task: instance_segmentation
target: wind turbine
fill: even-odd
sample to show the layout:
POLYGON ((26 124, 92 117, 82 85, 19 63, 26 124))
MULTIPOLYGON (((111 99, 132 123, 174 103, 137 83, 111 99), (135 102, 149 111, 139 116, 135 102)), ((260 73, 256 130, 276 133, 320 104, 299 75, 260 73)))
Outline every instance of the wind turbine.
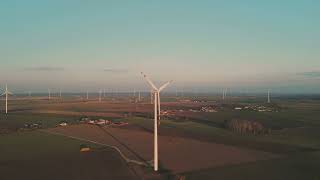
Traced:
POLYGON ((102 90, 99 90, 99 102, 101 102, 101 98, 102 90))
POLYGON ((272 102, 270 100, 270 89, 268 89, 268 103, 272 102))
POLYGON ((9 90, 8 92, 7 83, 6 86, 6 90, 5 91, 1 96, 5 95, 6 97, 6 115, 8 112, 8 95, 13 95, 13 92, 12 94, 9 90))
POLYGON ((51 91, 48 87, 48 98, 50 101, 51 97, 51 91))
POLYGON ((223 93, 222 98, 224 101, 225 97, 225 89, 223 89, 223 93))
POLYGON ((89 92, 87 90, 86 94, 86 98, 88 101, 89 97, 89 92))
POLYGON ((141 94, 139 90, 138 95, 138 100, 140 103, 141 99, 141 94))
POLYGON ((30 98, 31 96, 31 91, 30 91, 23 92, 27 95, 25 96, 30 98))
POLYGON ((141 73, 148 83, 152 88, 152 91, 154 95, 154 171, 158 171, 158 128, 160 116, 160 92, 169 85, 172 81, 170 81, 164 84, 159 88, 157 88, 151 80, 142 72, 141 73))

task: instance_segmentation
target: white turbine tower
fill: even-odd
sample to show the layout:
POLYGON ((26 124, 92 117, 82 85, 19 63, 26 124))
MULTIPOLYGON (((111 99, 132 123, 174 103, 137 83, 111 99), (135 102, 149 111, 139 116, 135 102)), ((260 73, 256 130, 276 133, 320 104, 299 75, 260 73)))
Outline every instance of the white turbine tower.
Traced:
POLYGON ((139 90, 138 95, 138 100, 140 103, 141 99, 141 94, 139 90))
POLYGON ((6 83, 6 87, 5 92, 0 96, 4 96, 5 94, 6 98, 6 115, 8 112, 8 95, 13 95, 13 92, 12 94, 9 90, 8 92, 7 84, 6 83))
POLYGON ((172 81, 170 81, 164 84, 159 88, 157 88, 149 78, 142 72, 141 73, 146 80, 152 88, 152 91, 154 95, 154 171, 158 171, 158 132, 158 128, 160 116, 160 92, 169 85, 172 81))
POLYGON ((225 90, 223 88, 223 93, 222 98, 224 101, 225 97, 225 90))
POLYGON ((99 102, 101 102, 101 98, 102 90, 99 90, 99 102))
POLYGON ((86 98, 88 101, 89 97, 89 92, 87 90, 86 94, 86 98))
POLYGON ((51 91, 48 87, 48 98, 50 101, 51 97, 51 91))
POLYGON ((268 103, 272 102, 270 100, 270 89, 268 89, 268 103))

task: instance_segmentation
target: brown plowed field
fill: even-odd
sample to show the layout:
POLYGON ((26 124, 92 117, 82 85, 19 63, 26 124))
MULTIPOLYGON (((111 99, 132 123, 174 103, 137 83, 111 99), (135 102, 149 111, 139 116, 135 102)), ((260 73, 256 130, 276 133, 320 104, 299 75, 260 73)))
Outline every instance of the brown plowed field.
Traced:
POLYGON ((95 112, 77 112, 71 111, 55 110, 33 110, 29 112, 43 114, 51 114, 66 115, 70 115, 87 116, 97 116, 112 117, 119 118, 124 117, 120 114, 114 113, 95 112))
MULTIPOLYGON (((261 160, 266 160, 271 158, 275 158, 280 156, 269 153, 219 144, 213 143, 203 142, 191 139, 177 137, 159 136, 159 159, 161 164, 164 168, 174 172, 175 173, 187 172, 202 169, 241 163, 250 162, 261 160)), ((150 161, 153 157, 153 134, 148 132, 143 131, 118 128, 104 127, 100 127, 92 125, 73 125, 66 127, 59 127, 46 130, 52 132, 62 134, 66 136, 71 136, 85 139, 101 143, 118 147, 128 158, 141 161, 150 161)))

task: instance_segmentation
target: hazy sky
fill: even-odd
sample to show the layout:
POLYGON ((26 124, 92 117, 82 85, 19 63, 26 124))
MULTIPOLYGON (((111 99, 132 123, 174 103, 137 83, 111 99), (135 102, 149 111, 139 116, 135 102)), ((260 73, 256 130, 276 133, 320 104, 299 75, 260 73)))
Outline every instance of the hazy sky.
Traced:
POLYGON ((117 89, 148 88, 138 72, 143 71, 150 75, 157 83, 172 79, 176 82, 172 88, 199 89, 205 91, 220 87, 263 89, 270 87, 276 91, 305 92, 320 92, 320 0, 270 0, 266 1, 248 0, 227 0, 223 1, 207 0, 192 1, 156 0, 130 0, 126 1, 118 0, 111 1, 105 0, 53 0, 2 0, 0 6, 0 87, 7 83, 14 89, 25 90, 45 90, 49 87, 54 88, 63 88, 70 91, 82 89, 112 88, 117 89))

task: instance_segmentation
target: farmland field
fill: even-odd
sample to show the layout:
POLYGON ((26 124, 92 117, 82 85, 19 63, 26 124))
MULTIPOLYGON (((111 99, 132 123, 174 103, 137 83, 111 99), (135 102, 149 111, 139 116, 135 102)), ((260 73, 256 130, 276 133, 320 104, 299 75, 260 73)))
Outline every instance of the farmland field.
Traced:
MULTIPOLYGON (((211 167, 242 163, 273 158, 277 158, 279 156, 268 153, 232 147, 219 144, 203 142, 190 139, 176 137, 160 136, 159 139, 159 150, 161 159, 161 163, 165 169, 167 169, 175 173, 187 172, 211 167), (207 157, 203 155, 207 153, 207 157), (173 152, 180 152, 178 153, 171 153, 173 152)), ((90 125, 77 125, 73 126, 50 129, 47 131, 75 137, 84 138, 90 140, 119 147, 129 158, 139 160, 147 161, 152 159, 153 154, 152 147, 153 137, 151 133, 142 131, 113 128, 102 128, 90 125)))
POLYGON ((147 98, 141 103, 130 103, 126 97, 113 100, 107 98, 100 102, 95 100, 85 101, 72 98, 47 100, 43 99, 15 99, 10 102, 9 114, 0 116, 0 127, 5 130, 5 134, 0 135, 0 173, 11 179, 21 179, 22 175, 32 177, 32 179, 42 179, 46 174, 54 178, 65 177, 72 179, 90 179, 91 175, 95 179, 113 178, 118 179, 173 179, 180 176, 184 176, 188 179, 302 179, 316 179, 320 177, 318 169, 320 160, 320 100, 307 98, 278 98, 274 103, 281 108, 278 112, 236 111, 234 107, 243 106, 265 105, 262 99, 249 97, 234 97, 225 102, 221 102, 218 97, 200 97, 206 102, 180 102, 181 98, 165 97, 161 108, 165 111, 176 111, 175 116, 167 116, 162 118, 159 128, 159 151, 161 174, 153 174, 150 167, 153 156, 153 133, 152 106, 147 98), (241 134, 225 129, 224 122, 231 119, 245 119, 257 121, 270 130, 270 133, 261 135, 241 134), (126 126, 116 127, 88 125, 79 122, 80 117, 88 117, 94 119, 102 118, 116 122, 128 122, 126 126), (150 165, 149 167, 139 166, 125 162, 114 148, 109 148, 103 145, 116 146, 130 159, 140 161, 150 165), (79 153, 79 146, 83 143, 87 143, 94 147, 92 152, 86 153, 79 153), (215 112, 199 112, 193 111, 208 106, 220 108, 215 112), (41 129, 24 129, 26 123, 41 123, 41 129), (67 127, 57 127, 61 121, 69 122, 67 127), (13 174, 13 167, 24 173, 18 174, 13 174), (34 169, 44 169, 39 173, 34 173, 34 169), (87 141, 94 141, 102 144, 93 144, 87 141), (61 162, 70 163, 60 167, 61 162))
POLYGON ((53 179, 51 180, 61 179, 138 179, 136 176, 114 150, 97 146, 93 144, 89 144, 92 148, 97 149, 93 152, 85 153, 79 153, 79 145, 86 142, 79 141, 35 131, 36 132, 19 133, 0 136, 0 169, 1 179, 5 180, 20 179, 53 179))

